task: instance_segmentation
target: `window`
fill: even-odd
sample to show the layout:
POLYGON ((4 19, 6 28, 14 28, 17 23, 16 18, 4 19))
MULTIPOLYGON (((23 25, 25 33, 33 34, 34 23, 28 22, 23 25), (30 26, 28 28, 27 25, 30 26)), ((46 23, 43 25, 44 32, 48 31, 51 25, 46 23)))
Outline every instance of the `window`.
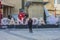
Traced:
POLYGON ((57 0, 54 0, 54 4, 57 4, 57 0))
POLYGON ((54 4, 60 4, 60 0, 54 0, 54 4))
POLYGON ((57 0, 57 4, 60 4, 60 0, 57 0))

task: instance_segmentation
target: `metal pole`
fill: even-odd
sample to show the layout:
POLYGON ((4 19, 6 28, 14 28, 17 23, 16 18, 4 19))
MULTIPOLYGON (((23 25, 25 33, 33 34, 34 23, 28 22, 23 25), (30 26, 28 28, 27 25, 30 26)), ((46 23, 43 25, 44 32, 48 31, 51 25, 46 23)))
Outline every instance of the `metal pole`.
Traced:
POLYGON ((22 0, 22 9, 24 9, 24 6, 25 0, 22 0))
POLYGON ((56 16, 56 6, 55 8, 55 18, 56 16))

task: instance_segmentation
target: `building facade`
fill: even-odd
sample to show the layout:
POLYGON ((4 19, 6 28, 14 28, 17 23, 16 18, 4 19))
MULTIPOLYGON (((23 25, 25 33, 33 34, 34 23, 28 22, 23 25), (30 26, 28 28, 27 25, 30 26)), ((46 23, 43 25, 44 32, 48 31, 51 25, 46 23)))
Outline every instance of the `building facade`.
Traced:
POLYGON ((2 0, 3 9, 2 7, 3 11, 2 14, 3 12, 3 15, 7 16, 7 15, 19 13, 19 10, 22 6, 22 0, 2 0))
POLYGON ((43 17, 44 14, 42 13, 44 13, 43 8, 43 4, 38 2, 44 2, 41 0, 25 0, 25 3, 30 2, 31 2, 31 5, 29 5, 28 12, 29 17, 32 18, 38 18, 43 17))
POLYGON ((36 2, 37 4, 31 5, 30 6, 28 10, 30 16, 33 14, 33 17, 34 15, 33 13, 35 13, 36 16, 38 17, 36 14, 37 12, 40 17, 39 13, 41 13, 42 16, 44 11, 43 10, 43 4, 41 3, 40 4, 37 2, 49 2, 50 3, 46 4, 46 7, 50 13, 53 13, 55 15, 54 13, 56 12, 56 16, 60 15, 60 0, 6 0, 2 0, 3 9, 2 10, 3 15, 8 16, 6 15, 14 14, 18 14, 19 13, 19 9, 23 8, 24 9, 25 9, 25 5, 24 7, 25 3, 29 2, 28 1, 32 2, 36 2), (38 3, 39 5, 37 7, 37 5, 38 3), (32 12, 32 11, 33 11, 33 12, 32 12))
MULTIPOLYGON (((2 0, 3 10, 2 11, 3 15, 7 16, 13 14, 18 14, 19 13, 19 9, 23 8, 23 9, 28 10, 29 17, 38 17, 36 18, 44 17, 44 9, 43 8, 44 4, 43 3, 50 1, 48 0, 2 0), (27 8, 25 5, 27 2, 32 2, 32 6, 31 4, 28 9, 27 8)), ((49 7, 48 6, 48 8, 49 8, 49 7)), ((27 12, 27 11, 26 10, 26 12, 27 12)))
POLYGON ((56 9, 56 13, 57 17, 60 17, 60 0, 54 0, 54 5, 56 9))
POLYGON ((57 16, 58 18, 60 15, 60 0, 49 0, 49 3, 46 5, 45 5, 49 12, 52 13, 57 16), (56 13, 57 14, 55 14, 55 13, 56 13))

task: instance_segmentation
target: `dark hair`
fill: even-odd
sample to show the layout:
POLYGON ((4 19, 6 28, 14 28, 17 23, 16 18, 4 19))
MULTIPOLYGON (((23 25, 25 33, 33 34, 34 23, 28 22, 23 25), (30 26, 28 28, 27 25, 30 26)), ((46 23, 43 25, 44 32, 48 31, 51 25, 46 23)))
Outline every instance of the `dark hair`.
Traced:
POLYGON ((11 19, 13 17, 10 15, 8 15, 8 18, 11 19))

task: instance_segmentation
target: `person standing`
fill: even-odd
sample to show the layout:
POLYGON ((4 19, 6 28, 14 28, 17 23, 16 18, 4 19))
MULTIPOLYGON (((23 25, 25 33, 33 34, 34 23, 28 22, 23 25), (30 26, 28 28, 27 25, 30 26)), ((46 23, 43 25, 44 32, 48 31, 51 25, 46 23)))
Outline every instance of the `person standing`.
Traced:
POLYGON ((30 17, 28 21, 29 32, 33 33, 32 32, 32 23, 33 21, 30 17))

